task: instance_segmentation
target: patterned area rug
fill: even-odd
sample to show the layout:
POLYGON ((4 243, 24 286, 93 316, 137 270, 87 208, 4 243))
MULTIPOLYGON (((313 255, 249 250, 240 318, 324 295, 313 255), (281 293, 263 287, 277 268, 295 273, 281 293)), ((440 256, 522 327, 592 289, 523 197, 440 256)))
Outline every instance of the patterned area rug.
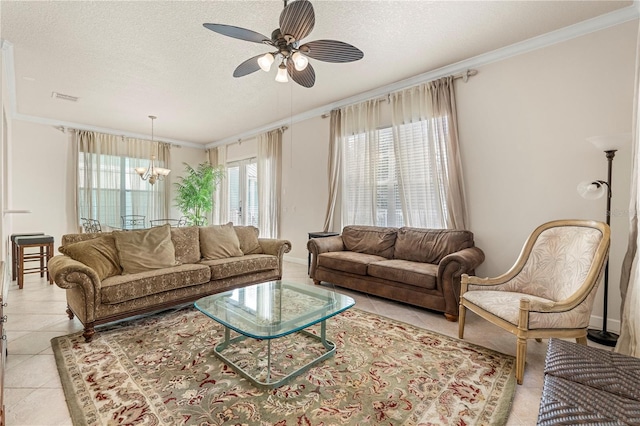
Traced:
MULTIPOLYGON (((506 423, 514 392, 514 358, 485 348, 353 308, 327 321, 327 335, 337 346, 336 354, 279 388, 270 390, 256 388, 215 357, 211 348, 225 336, 223 327, 193 308, 184 308, 101 328, 93 342, 86 344, 80 333, 55 338, 51 341, 63 387, 74 425, 342 425, 370 424, 399 425, 500 425, 506 423)), ((321 350, 313 340, 299 334, 272 341, 272 364, 283 368, 273 374, 281 374, 321 350)), ((237 362, 259 371, 264 368, 266 342, 246 339, 231 356, 237 362)), ((310 332, 319 333, 319 327, 311 327, 310 332)))

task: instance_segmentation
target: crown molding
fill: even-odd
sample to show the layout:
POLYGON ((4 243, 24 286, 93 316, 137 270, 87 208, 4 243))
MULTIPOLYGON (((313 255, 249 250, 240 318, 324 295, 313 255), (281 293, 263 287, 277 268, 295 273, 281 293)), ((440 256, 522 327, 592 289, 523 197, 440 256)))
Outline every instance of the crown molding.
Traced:
MULTIPOLYGON (((640 18, 640 0, 634 0, 633 5, 551 32, 425 73, 349 97, 248 131, 203 145, 176 139, 158 138, 159 141, 167 142, 175 145, 199 149, 207 149, 254 137, 261 133, 280 127, 323 115, 334 109, 378 97, 385 96, 389 93, 449 75, 459 73, 471 68, 476 68, 598 31, 640 18)), ((144 139, 147 135, 123 132, 117 130, 23 114, 17 112, 17 103, 13 43, 0 38, 2 50, 2 59, 8 92, 8 111, 9 118, 62 128, 71 128, 108 133, 144 139)))
MULTIPOLYGON (((55 127, 64 131, 68 128, 112 134, 120 136, 142 139, 149 139, 149 135, 128 132, 124 132, 120 130, 89 125, 46 118, 32 115, 22 114, 17 111, 17 101, 13 44, 6 40, 0 39, 2 50, 2 61, 6 80, 8 93, 8 117, 13 120, 17 120, 55 127)), ((204 150, 207 149, 201 144, 168 138, 156 137, 156 141, 169 143, 173 145, 204 150)))
POLYGON ((634 0, 633 4, 627 7, 523 41, 434 70, 402 80, 311 110, 229 137, 209 143, 205 148, 212 148, 254 137, 261 133, 274 129, 283 125, 289 125, 326 114, 332 110, 371 99, 388 95, 390 93, 449 75, 456 74, 472 68, 476 68, 582 36, 640 18, 640 0, 634 0))

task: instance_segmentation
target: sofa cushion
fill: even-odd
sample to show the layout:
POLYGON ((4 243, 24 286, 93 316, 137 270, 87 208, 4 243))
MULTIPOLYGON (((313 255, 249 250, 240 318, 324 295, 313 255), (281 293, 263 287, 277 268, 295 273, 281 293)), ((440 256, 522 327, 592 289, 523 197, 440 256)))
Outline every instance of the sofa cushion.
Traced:
POLYGON ((252 254, 260 254, 264 253, 262 247, 258 241, 259 229, 253 226, 233 226, 239 241, 241 250, 245 255, 252 254))
POLYGON ((202 260, 201 264, 210 267, 211 280, 217 280, 252 273, 271 270, 278 269, 278 259, 276 256, 261 254, 255 254, 236 257, 212 260, 202 260))
POLYGON ((387 258, 393 258, 394 246, 396 239, 397 229, 388 227, 364 226, 351 225, 344 228, 342 234, 343 243, 346 249, 353 252, 363 253, 380 256, 387 258))
POLYGON ((395 245, 394 258, 426 263, 438 264, 442 258, 449 254, 474 246, 473 233, 469 231, 463 230, 432 229, 403 227, 398 230, 395 245))
POLYGON ((121 266, 123 270, 123 274, 133 274, 150 270, 171 267, 177 264, 175 257, 175 251, 171 237, 170 225, 163 225, 163 226, 140 230, 122 231, 113 231, 116 246, 118 250, 119 260, 121 266))
POLYGON ((210 279, 210 269, 204 265, 196 264, 185 264, 169 268, 157 269, 139 273, 124 275, 113 276, 102 281, 101 294, 101 302, 105 304, 115 304, 151 295, 191 286, 207 283, 210 279))
POLYGON ((318 256, 318 267, 342 271, 354 274, 367 276, 367 268, 370 263, 385 260, 387 259, 384 257, 370 254, 353 252, 351 251, 340 251, 336 252, 331 252, 323 253, 318 256))
POLYGON ((368 267, 368 274, 375 277, 411 285, 427 289, 435 289, 437 285, 437 278, 438 266, 432 264, 395 259, 393 260, 385 260, 369 264, 368 267))
POLYGON ((240 248, 239 240, 231 222, 224 225, 213 225, 199 228, 199 237, 201 253, 203 259, 211 260, 241 256, 244 254, 240 248))
POLYGON ((59 248, 59 251, 75 260, 80 262, 93 269, 97 274, 100 280, 116 275, 119 275, 123 272, 120 266, 118 253, 113 236, 109 235, 99 237, 66 245, 59 248))
POLYGON ((199 239, 199 229, 195 226, 188 227, 171 227, 171 239, 173 243, 175 251, 175 259, 180 263, 195 263, 199 262, 201 257, 199 239))

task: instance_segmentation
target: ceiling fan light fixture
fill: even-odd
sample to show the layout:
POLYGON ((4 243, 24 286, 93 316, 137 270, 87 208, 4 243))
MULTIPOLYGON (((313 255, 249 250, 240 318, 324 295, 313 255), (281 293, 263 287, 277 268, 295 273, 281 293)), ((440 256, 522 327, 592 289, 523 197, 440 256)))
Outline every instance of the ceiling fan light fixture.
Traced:
POLYGON ((257 60, 258 64, 262 70, 266 72, 270 71, 271 66, 274 61, 274 56, 270 53, 266 53, 265 55, 261 57, 257 60))
POLYGON ((308 63, 309 62, 307 57, 298 51, 297 51, 292 55, 292 59, 294 62, 295 69, 298 71, 302 71, 303 70, 307 67, 308 63))
POLYGON ((286 83, 288 82, 287 70, 284 61, 279 65, 277 74, 275 79, 277 82, 286 83))

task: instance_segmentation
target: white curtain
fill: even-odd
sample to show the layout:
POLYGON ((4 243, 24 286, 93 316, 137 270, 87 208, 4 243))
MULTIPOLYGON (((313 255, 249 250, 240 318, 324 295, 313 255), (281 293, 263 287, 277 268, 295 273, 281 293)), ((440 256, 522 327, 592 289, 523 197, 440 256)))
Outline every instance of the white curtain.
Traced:
POLYGON ((259 212, 258 217, 260 236, 264 238, 279 238, 280 210, 282 169, 282 129, 277 129, 258 136, 258 206, 259 212))
POLYGON ((170 151, 168 144, 87 131, 74 130, 74 145, 77 149, 77 179, 78 187, 76 197, 78 218, 86 217, 99 220, 102 225, 117 227, 121 226, 121 215, 128 214, 144 215, 149 220, 168 217, 168 181, 160 181, 151 186, 148 181, 143 181, 135 171, 134 167, 149 167, 151 154, 157 156, 156 165, 160 167, 168 167, 170 151))
MULTIPOLYGON (((214 194, 214 207, 212 213, 212 224, 224 224, 228 222, 228 180, 225 172, 218 185, 214 194)), ((219 166, 226 170, 226 146, 209 149, 209 160, 211 165, 219 166)))
POLYGON ((334 231, 334 225, 336 212, 336 208, 340 190, 341 154, 341 140, 342 116, 340 109, 330 111, 330 127, 328 173, 329 179, 328 184, 329 198, 323 231, 334 231))
POLYGON ((622 299, 621 322, 621 329, 618 341, 614 350, 623 354, 640 357, 640 276, 638 251, 640 232, 638 221, 638 214, 640 198, 639 178, 640 172, 640 104, 640 32, 637 40, 636 69, 632 139, 632 158, 633 162, 629 211, 630 215, 630 224, 628 248, 622 267, 620 287, 622 299))
POLYGON ((467 220, 461 163, 458 145, 456 112, 454 90, 454 77, 450 76, 391 94, 393 137, 397 179, 400 195, 404 225, 415 227, 466 229, 467 220))
POLYGON ((343 226, 352 224, 373 225, 377 224, 377 196, 376 192, 377 158, 379 139, 378 127, 379 123, 379 101, 376 99, 345 107, 341 111, 342 121, 340 131, 340 146, 343 162, 342 167, 345 172, 341 174, 341 188, 342 196, 341 209, 343 226))

